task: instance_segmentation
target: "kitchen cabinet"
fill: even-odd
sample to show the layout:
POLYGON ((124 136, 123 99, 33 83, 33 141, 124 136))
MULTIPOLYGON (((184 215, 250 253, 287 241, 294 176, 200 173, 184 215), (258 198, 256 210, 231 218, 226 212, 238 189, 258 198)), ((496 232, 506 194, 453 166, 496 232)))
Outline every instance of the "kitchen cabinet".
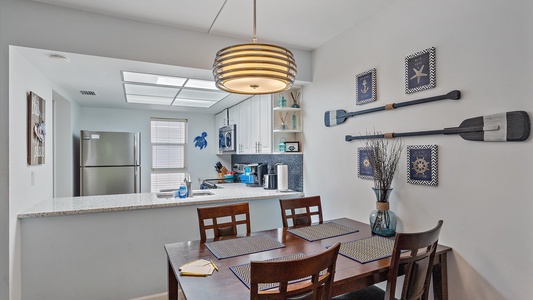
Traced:
MULTIPOLYGON (((303 129, 302 120, 302 113, 303 111, 301 107, 302 103, 302 88, 295 87, 284 92, 272 95, 274 106, 272 110, 273 138, 273 152, 277 154, 279 150, 278 146, 281 141, 290 142, 299 142, 301 133, 303 129), (285 106, 281 106, 280 100, 282 96, 285 100, 285 106)), ((301 152, 301 146, 298 152, 301 152)))
POLYGON ((242 154, 265 153, 271 153, 272 146, 271 115, 271 99, 270 95, 256 95, 236 105, 229 109, 230 121, 234 120, 237 125, 237 145, 236 154, 242 154))

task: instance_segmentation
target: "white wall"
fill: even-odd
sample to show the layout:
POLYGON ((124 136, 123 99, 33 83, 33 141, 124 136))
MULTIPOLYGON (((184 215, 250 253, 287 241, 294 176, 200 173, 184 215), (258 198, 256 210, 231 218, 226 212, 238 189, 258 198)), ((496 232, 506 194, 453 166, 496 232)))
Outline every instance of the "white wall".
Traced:
POLYGON ((217 135, 214 131, 214 116, 206 114, 188 114, 164 111, 130 110, 89 108, 85 107, 81 109, 79 126, 83 130, 117 131, 134 132, 141 132, 141 192, 150 192, 151 156, 150 131, 150 118, 165 118, 188 119, 188 146, 187 150, 188 170, 191 175, 193 185, 193 189, 199 189, 198 177, 205 178, 216 178, 215 164, 220 158, 215 154, 218 147, 217 135), (207 147, 201 150, 194 146, 194 138, 202 134, 203 131, 207 133, 207 147))
MULTIPOLYGON (((346 216, 366 222, 376 200, 371 190, 374 182, 357 178, 356 149, 362 145, 358 142, 345 142, 343 136, 363 134, 367 131, 396 132, 438 129, 457 126, 466 118, 522 109, 533 114, 532 88, 533 76, 533 22, 531 16, 533 7, 530 1, 432 1, 414 0, 396 2, 376 16, 339 36, 313 53, 313 83, 305 87, 304 147, 305 194, 321 194, 327 219, 346 216), (432 46, 436 47, 437 88, 408 95, 404 91, 404 57, 432 46), (446 93, 454 89, 461 90, 463 97, 458 102, 444 101, 357 116, 338 126, 326 128, 323 123, 324 111, 340 109, 353 111, 446 93), (377 71, 378 102, 361 106, 355 106, 355 75, 375 67, 377 71)), ((495 143, 467 141, 458 136, 435 136, 404 138, 405 145, 437 144, 439 148, 439 183, 437 187, 414 185, 406 183, 405 149, 393 185, 391 208, 400 218, 399 231, 415 231, 429 229, 440 219, 444 220, 440 242, 455 249, 449 258, 449 283, 450 299, 531 299, 533 295, 533 258, 533 241, 530 228, 532 206, 530 185, 533 175, 532 140, 516 143, 495 143)))
POLYGON ((53 170, 53 193, 54 197, 70 197, 74 195, 74 159, 72 127, 73 122, 72 117, 72 103, 53 90, 53 129, 53 144, 53 155, 54 159, 53 170))
POLYGON ((26 60, 13 49, 10 53, 10 99, 9 114, 14 117, 9 118, 9 149, 10 153, 9 162, 9 194, 18 201, 11 201, 9 208, 10 224, 9 223, 10 266, 11 278, 13 278, 13 292, 12 296, 16 298, 19 294, 21 255, 20 257, 21 246, 20 221, 16 218, 19 212, 43 200, 53 196, 53 172, 53 143, 52 108, 53 104, 52 97, 53 84, 49 81, 26 60), (26 140, 27 132, 27 94, 30 90, 46 100, 45 121, 48 129, 45 139, 45 164, 29 166, 27 164, 27 144, 26 140), (30 181, 33 175, 34 184, 30 181))

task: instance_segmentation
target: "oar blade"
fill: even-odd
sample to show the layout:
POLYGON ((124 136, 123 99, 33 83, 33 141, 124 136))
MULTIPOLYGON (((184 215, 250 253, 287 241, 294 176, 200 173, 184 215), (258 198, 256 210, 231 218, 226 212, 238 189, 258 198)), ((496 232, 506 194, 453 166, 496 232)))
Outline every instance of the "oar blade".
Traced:
POLYGON ((459 128, 474 127, 480 126, 487 128, 499 128, 496 130, 487 130, 475 132, 459 133, 462 138, 466 140, 477 141, 495 142, 516 141, 523 141, 529 138, 531 128, 530 119, 528 113, 524 111, 514 111, 509 112, 477 117, 464 120, 459 126, 459 128))
POLYGON ((326 127, 329 127, 344 123, 346 120, 346 116, 345 118, 346 111, 341 109, 340 110, 328 111, 325 112, 324 117, 324 123, 326 127))

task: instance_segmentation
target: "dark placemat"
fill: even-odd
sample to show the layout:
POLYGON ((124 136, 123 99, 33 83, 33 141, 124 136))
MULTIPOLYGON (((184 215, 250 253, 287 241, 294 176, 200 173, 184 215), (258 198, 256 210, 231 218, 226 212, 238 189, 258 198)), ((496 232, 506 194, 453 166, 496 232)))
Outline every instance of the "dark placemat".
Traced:
POLYGON ((259 252, 280 248, 285 247, 285 245, 274 239, 266 235, 259 235, 255 236, 252 236, 232 239, 217 241, 204 244, 218 259, 233 257, 243 255, 259 252))
MULTIPOLYGON (((230 267, 230 270, 250 289, 250 263, 230 267)), ((297 253, 286 256, 270 259, 264 261, 280 261, 297 259, 306 257, 305 253, 297 253)), ((264 290, 276 287, 279 285, 276 283, 269 283, 267 284, 260 284, 259 287, 260 290, 264 290)), ((297 280, 297 281, 304 280, 304 279, 297 280)))
POLYGON ((332 222, 309 226, 290 229, 287 231, 309 241, 314 241, 333 237, 347 234, 357 232, 358 230, 354 228, 349 227, 332 222))
POLYGON ((392 239, 386 238, 379 236, 374 236, 350 242, 342 243, 340 249, 339 254, 343 255, 347 257, 355 260, 361 263, 365 263, 387 257, 391 256, 394 246, 395 241, 392 239))

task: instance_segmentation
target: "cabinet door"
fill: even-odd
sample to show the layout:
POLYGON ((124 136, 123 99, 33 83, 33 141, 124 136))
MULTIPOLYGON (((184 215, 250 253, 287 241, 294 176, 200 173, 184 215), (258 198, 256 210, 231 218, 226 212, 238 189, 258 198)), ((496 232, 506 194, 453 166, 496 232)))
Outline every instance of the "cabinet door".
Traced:
POLYGON ((272 106, 271 95, 260 95, 260 120, 259 137, 259 141, 261 149, 261 153, 272 153, 272 106))
MULTIPOLYGON (((251 127, 252 119, 252 111, 251 98, 239 104, 240 108, 239 109, 240 116, 239 120, 241 124, 240 129, 242 136, 242 142, 238 142, 241 144, 241 153, 246 154, 255 153, 252 140, 252 131, 251 127)), ((236 130, 239 132, 239 129, 236 130)))
POLYGON ((228 120, 229 124, 239 124, 239 107, 240 106, 236 105, 231 107, 228 109, 228 116, 229 114, 228 120))

